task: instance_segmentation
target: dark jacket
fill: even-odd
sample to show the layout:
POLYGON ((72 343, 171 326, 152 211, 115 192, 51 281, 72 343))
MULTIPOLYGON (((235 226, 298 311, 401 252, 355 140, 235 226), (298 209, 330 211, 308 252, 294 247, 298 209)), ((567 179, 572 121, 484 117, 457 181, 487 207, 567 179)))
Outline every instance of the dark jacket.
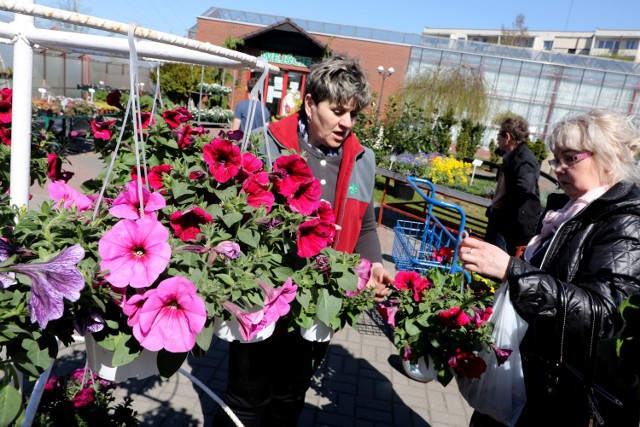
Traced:
MULTIPOLYGON (((342 228, 336 233, 333 245, 334 249, 351 253, 355 251, 375 262, 381 262, 380 245, 376 229, 375 217, 373 207, 373 192, 375 181, 375 156, 372 150, 362 146, 353 132, 342 144, 342 158, 335 191, 335 197, 332 204, 337 224, 342 228), (362 246, 368 246, 367 250, 360 250, 362 246)), ((269 125, 267 133, 273 150, 292 149, 299 152, 298 129, 299 114, 295 113, 269 125)))
POLYGON ((507 242, 507 248, 522 245, 526 245, 535 233, 539 217, 542 211, 539 192, 540 165, 534 155, 525 143, 521 143, 506 157, 499 173, 503 175, 505 180, 505 195, 502 205, 498 210, 490 209, 488 229, 492 229, 503 235, 507 242))
POLYGON ((640 420, 639 403, 634 390, 625 389, 619 385, 602 361, 591 355, 597 355, 598 338, 610 337, 620 331, 621 321, 619 309, 621 302, 632 294, 640 293, 640 189, 630 182, 620 182, 559 228, 552 238, 539 269, 515 258, 511 259, 508 274, 511 298, 517 311, 530 324, 520 347, 522 353, 528 402, 518 425, 586 426, 588 421, 585 416, 589 414, 587 395, 584 389, 585 381, 569 371, 567 364, 585 378, 593 374, 595 384, 624 402, 623 408, 617 407, 597 390, 595 396, 600 403, 598 409, 608 426, 638 426, 640 420), (557 376, 552 363, 559 361, 562 338, 563 367, 557 376), (563 321, 562 301, 566 301, 566 322, 563 321), (551 384, 550 378, 559 377, 557 387, 551 384))

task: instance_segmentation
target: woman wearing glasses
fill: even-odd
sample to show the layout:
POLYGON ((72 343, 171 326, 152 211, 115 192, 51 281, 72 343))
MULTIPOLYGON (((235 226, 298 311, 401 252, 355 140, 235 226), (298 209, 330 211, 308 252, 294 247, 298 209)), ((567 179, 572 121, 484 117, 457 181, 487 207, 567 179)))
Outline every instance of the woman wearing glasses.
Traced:
MULTIPOLYGON (((640 190, 637 186, 640 176, 636 164, 640 150, 640 132, 626 116, 611 111, 595 110, 555 124, 548 141, 558 181, 569 201, 558 210, 549 210, 543 218, 540 233, 533 238, 525 250, 524 260, 516 259, 494 246, 470 237, 461 242, 460 257, 466 269, 501 280, 508 286, 511 300, 518 314, 529 323, 520 346, 527 397, 527 402, 516 426, 584 426, 604 423, 608 426, 638 426, 640 421, 638 386, 624 386, 625 379, 614 376, 598 353, 598 341, 617 334, 621 328, 620 303, 630 295, 640 293, 640 190)), ((471 426, 495 426, 500 424, 485 415, 475 412, 471 421, 471 426)))

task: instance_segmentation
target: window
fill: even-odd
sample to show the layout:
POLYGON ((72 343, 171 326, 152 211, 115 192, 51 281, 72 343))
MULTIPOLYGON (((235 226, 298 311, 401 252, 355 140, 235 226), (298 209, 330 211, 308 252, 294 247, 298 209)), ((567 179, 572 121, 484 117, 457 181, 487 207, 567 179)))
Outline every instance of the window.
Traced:
POLYGON ((543 50, 551 50, 553 45, 553 40, 547 40, 543 41, 543 50))
POLYGON ((618 50, 620 42, 619 41, 611 40, 599 40, 598 43, 598 49, 618 50))
POLYGON ((627 40, 625 43, 625 49, 637 49, 638 47, 638 40, 627 40))

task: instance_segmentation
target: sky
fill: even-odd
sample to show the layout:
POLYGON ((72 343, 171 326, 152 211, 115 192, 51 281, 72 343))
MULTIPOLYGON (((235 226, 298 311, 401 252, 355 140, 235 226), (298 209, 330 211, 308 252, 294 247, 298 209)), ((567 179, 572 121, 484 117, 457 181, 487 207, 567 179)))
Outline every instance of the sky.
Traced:
MULTIPOLYGON (((416 0, 395 0, 391 1, 371 0, 237 0, 222 2, 207 0, 76 0, 81 13, 125 23, 137 22, 139 26, 184 37, 187 29, 195 25, 198 17, 211 7, 217 7, 325 22, 420 34, 426 26, 433 28, 459 28, 492 29, 511 28, 518 13, 525 15, 525 23, 529 30, 592 31, 596 29, 640 30, 640 0, 416 0)), ((74 4, 74 0, 36 0, 37 4, 58 8, 65 4, 74 4)))

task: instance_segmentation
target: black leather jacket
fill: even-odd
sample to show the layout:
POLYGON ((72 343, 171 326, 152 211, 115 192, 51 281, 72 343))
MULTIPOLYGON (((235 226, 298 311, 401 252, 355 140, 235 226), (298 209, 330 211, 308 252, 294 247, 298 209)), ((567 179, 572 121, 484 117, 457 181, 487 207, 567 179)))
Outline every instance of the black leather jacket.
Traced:
MULTIPOLYGON (((618 332, 621 326, 619 306, 630 294, 640 293, 640 189, 631 182, 620 182, 559 228, 552 238, 539 269, 512 257, 508 271, 508 281, 512 301, 519 314, 530 324, 520 347, 523 356, 528 403, 518 425, 531 425, 544 421, 548 425, 585 426, 584 414, 588 414, 586 395, 583 388, 584 382, 562 369, 558 386, 549 388, 547 377, 556 377, 553 366, 559 359, 562 339, 563 360, 583 375, 590 375, 594 370, 590 355, 596 353, 598 338, 609 337, 618 332), (566 418, 551 417, 554 407, 566 414, 566 418), (566 322, 562 321, 562 300, 564 296, 566 303, 566 322), (592 337, 594 315, 597 336, 592 337), (530 423, 524 420, 530 416, 530 423)), ((638 400, 627 401, 634 392, 621 389, 601 362, 595 369, 594 382, 610 393, 625 401, 624 410, 610 403, 596 392, 607 426, 639 426, 638 400)))

